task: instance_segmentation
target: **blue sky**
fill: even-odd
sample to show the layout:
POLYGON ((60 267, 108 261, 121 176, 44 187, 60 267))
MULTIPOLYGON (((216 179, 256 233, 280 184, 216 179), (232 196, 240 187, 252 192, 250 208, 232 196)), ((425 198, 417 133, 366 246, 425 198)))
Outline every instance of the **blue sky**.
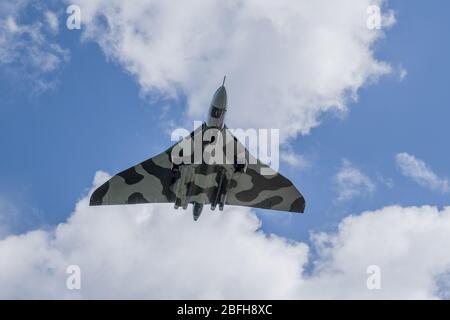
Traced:
MULTIPOLYGON (((304 233, 311 228, 331 227, 345 215, 378 208, 393 204, 412 206, 427 204, 434 204, 441 206, 448 204, 448 194, 444 195, 427 190, 401 175, 395 164, 395 154, 399 152, 408 152, 427 162, 435 171, 445 176, 449 175, 448 155, 445 145, 450 132, 447 122, 449 111, 450 93, 447 80, 450 68, 447 58, 450 52, 450 41, 443 35, 443 31, 449 29, 450 23, 445 17, 444 8, 447 4, 439 3, 440 10, 436 10, 437 5, 418 1, 397 1, 389 4, 396 12, 397 24, 388 31, 387 37, 376 46, 376 55, 406 69, 408 74, 401 82, 395 76, 385 78, 375 85, 367 86, 360 91, 359 100, 352 104, 351 110, 344 119, 336 121, 336 117, 329 115, 324 117, 323 124, 307 136, 299 137, 295 142, 296 151, 312 155, 314 162, 312 171, 301 173, 296 180, 308 199, 308 211, 289 232, 293 235, 299 227, 304 233), (393 180, 394 187, 389 188, 381 183, 374 194, 370 198, 356 199, 346 204, 336 206, 333 202, 334 194, 329 180, 340 167, 342 157, 346 158, 376 179, 377 174, 393 180)), ((285 170, 296 177, 294 171, 285 170)), ((275 226, 279 231, 285 227, 275 226)))
MULTIPOLYGON (((385 77, 375 84, 363 87, 359 92, 359 100, 350 103, 350 110, 343 116, 332 113, 322 115, 322 124, 307 135, 297 137, 292 142, 295 151, 307 158, 310 163, 309 169, 300 169, 282 163, 281 171, 295 182, 307 199, 307 214, 289 217, 266 211, 259 212, 264 230, 297 239, 307 240, 309 230, 333 228, 343 216, 392 204, 417 205, 431 203, 441 206, 447 203, 448 196, 426 190, 400 174, 395 165, 395 153, 408 152, 427 162, 437 173, 448 175, 448 162, 445 149, 445 139, 450 133, 446 125, 450 92, 447 88, 449 41, 442 33, 450 27, 445 12, 423 2, 398 1, 389 5, 396 13, 397 22, 375 47, 376 57, 388 61, 396 68, 405 68, 408 74, 401 82, 396 74, 385 77), (377 188, 372 195, 343 203, 335 203, 336 193, 332 180, 345 158, 377 182, 377 188), (377 177, 393 180, 391 188, 379 181, 377 177)), ((0 84, 2 155, 0 162, 0 191, 25 211, 30 209, 39 212, 40 222, 51 225, 64 221, 72 211, 74 204, 89 188, 95 172, 99 169, 114 173, 150 157, 171 144, 169 136, 162 131, 161 115, 164 105, 173 104, 169 118, 184 118, 182 101, 155 100, 141 96, 138 84, 115 63, 107 60, 98 46, 91 42, 80 42, 80 30, 64 30, 55 39, 70 52, 71 58, 56 74, 57 83, 55 88, 39 94, 32 94, 33 83, 22 80, 20 74, 9 75, 3 71, 0 84)))
POLYGON ((191 2, 98 0, 73 0, 82 10, 82 30, 68 30, 65 25, 67 1, 0 1, 0 262, 0 291, 0 298, 265 298, 449 298, 450 232, 448 135, 450 54, 448 3, 443 1, 328 0, 230 1, 195 0, 191 2), (169 133, 177 125, 192 129, 191 120, 204 120, 213 93, 221 80, 226 73, 229 104, 226 122, 231 127, 280 128, 283 136, 280 172, 293 181, 306 198, 306 212, 302 215, 229 206, 223 215, 206 209, 197 223, 192 222, 192 211, 173 210, 173 205, 88 207, 88 197, 95 175, 97 183, 105 179, 100 170, 112 175, 155 155, 171 145, 169 133), (66 287, 67 266, 78 265, 83 271, 83 290, 73 292, 66 287), (381 5, 383 16, 381 30, 369 30, 366 25, 368 5, 381 5), (383 290, 370 290, 366 285, 368 265, 380 267, 383 290))

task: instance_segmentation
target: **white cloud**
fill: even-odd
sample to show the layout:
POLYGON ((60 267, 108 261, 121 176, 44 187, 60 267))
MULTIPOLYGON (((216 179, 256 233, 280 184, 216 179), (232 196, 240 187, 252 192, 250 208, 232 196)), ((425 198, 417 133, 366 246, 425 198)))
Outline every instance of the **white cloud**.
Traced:
POLYGON ((17 208, 9 201, 8 201, 2 197, 0 197, 0 239, 11 233, 11 227, 14 223, 11 221, 14 220, 17 215, 17 208))
POLYGON ((408 73, 407 70, 401 67, 399 71, 399 80, 402 81, 405 79, 408 73))
POLYGON ((383 19, 385 27, 380 30, 369 30, 366 26, 367 14, 366 10, 369 5, 381 5, 387 1, 359 0, 332 1, 320 0, 316 1, 300 0, 296 1, 242 0, 217 1, 199 0, 183 2, 137 0, 132 2, 115 0, 76 0, 82 11, 84 37, 99 43, 106 55, 119 63, 137 79, 144 93, 174 97, 186 94, 188 102, 188 115, 198 119, 204 117, 213 93, 226 73, 229 92, 229 108, 228 121, 231 126, 263 128, 282 128, 282 137, 308 133, 310 129, 318 125, 320 115, 329 110, 345 110, 349 100, 356 99, 358 89, 390 71, 391 66, 374 58, 373 44, 385 34, 383 30, 395 20, 392 12, 386 12, 383 19))
POLYGON ((55 33, 58 25, 57 16, 52 12, 47 10, 42 13, 35 16, 32 21, 26 22, 22 22, 22 17, 27 9, 36 5, 28 0, 17 1, 5 0, 0 6, 0 66, 9 70, 10 77, 20 77, 20 81, 27 80, 32 83, 35 92, 41 92, 53 87, 56 81, 47 75, 57 71, 61 65, 69 60, 69 52, 61 47, 46 31, 46 27, 55 33))
POLYGON ((309 165, 307 161, 304 158, 304 157, 295 153, 287 152, 283 152, 282 150, 281 155, 281 160, 284 161, 291 166, 303 168, 309 165))
POLYGON ((386 177, 385 177, 379 173, 378 173, 376 177, 377 181, 386 186, 387 188, 392 189, 394 186, 394 180, 392 178, 386 177))
MULTIPOLYGON (((260 230, 260 222, 249 208, 228 207, 224 213, 206 211, 198 222, 193 222, 190 212, 176 211, 169 205, 144 205, 89 208, 86 196, 77 205, 75 211, 68 221, 51 230, 37 230, 0 240, 0 298, 273 298, 432 298, 448 296, 447 277, 450 266, 450 254, 447 249, 450 244, 450 208, 440 210, 429 206, 404 208, 396 206, 345 218, 334 233, 315 233, 311 245, 316 247, 317 257, 308 256, 308 245, 265 234, 260 230), (67 266, 74 264, 81 266, 81 291, 70 291, 65 287, 67 266), (370 291, 366 287, 366 267, 374 264, 380 266, 382 289, 370 291), (307 264, 314 266, 312 272, 307 276, 303 270, 307 264)), ((108 177, 104 174, 96 176, 97 184, 108 177)))
POLYGON ((59 23, 57 14, 51 11, 46 11, 45 14, 44 14, 51 32, 55 33, 54 34, 58 33, 59 23))
POLYGON ((303 156, 294 152, 291 146, 288 148, 284 148, 280 150, 280 159, 289 165, 296 168, 300 169, 304 169, 310 166, 311 165, 309 161, 303 156))
POLYGON ((449 183, 447 178, 441 178, 434 173, 431 168, 427 166, 425 162, 417 158, 413 155, 406 153, 400 153, 396 155, 396 163, 402 174, 413 179, 417 183, 421 186, 429 189, 435 191, 442 193, 449 193, 450 191, 449 183))
POLYGON ((366 196, 371 195, 375 191, 376 187, 370 178, 346 159, 343 159, 341 167, 337 173, 334 178, 336 185, 336 189, 338 194, 337 201, 348 201, 358 197, 366 196))
POLYGON ((0 239, 2 239, 9 235, 22 233, 26 231, 31 230, 39 226, 44 225, 43 218, 41 212, 35 208, 30 207, 26 207, 17 204, 18 200, 14 201, 10 200, 7 196, 0 194, 0 239))
MULTIPOLYGON (((194 223, 190 212, 177 211, 170 205, 158 205, 94 208, 88 207, 88 199, 84 198, 77 204, 75 212, 67 222, 58 226, 50 232, 36 231, 19 236, 12 236, 0 242, 0 298, 13 297, 73 297, 73 293, 65 288, 67 265, 78 264, 82 271, 82 290, 79 294, 86 298, 104 297, 180 298, 218 298, 238 296, 245 298, 268 298, 272 297, 287 298, 293 295, 301 280, 302 266, 306 260, 307 246, 300 243, 291 243, 279 237, 266 235, 259 231, 260 223, 250 209, 229 208, 223 213, 210 214, 206 209, 198 223, 194 223)), ((101 181, 103 177, 97 176, 96 181, 101 181)))
POLYGON ((316 273, 304 283, 303 289, 307 297, 344 298, 421 299, 428 299, 448 296, 449 293, 442 284, 447 279, 450 268, 450 254, 447 248, 450 243, 450 207, 445 208, 441 211, 434 207, 429 206, 417 207, 408 207, 393 206, 370 212, 365 212, 357 216, 349 216, 340 223, 336 235, 320 234, 315 236, 319 249, 319 259, 316 264, 316 273), (378 265, 381 270, 381 290, 367 290, 366 285, 367 274, 365 269, 370 265, 378 265))

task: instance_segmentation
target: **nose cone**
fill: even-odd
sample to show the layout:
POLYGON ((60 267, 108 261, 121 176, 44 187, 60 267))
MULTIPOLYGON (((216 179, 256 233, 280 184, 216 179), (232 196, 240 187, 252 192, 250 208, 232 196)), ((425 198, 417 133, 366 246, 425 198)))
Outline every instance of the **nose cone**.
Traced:
POLYGON ((218 88, 215 93, 212 100, 211 105, 218 108, 225 109, 227 105, 227 94, 226 90, 224 86, 222 86, 218 88))

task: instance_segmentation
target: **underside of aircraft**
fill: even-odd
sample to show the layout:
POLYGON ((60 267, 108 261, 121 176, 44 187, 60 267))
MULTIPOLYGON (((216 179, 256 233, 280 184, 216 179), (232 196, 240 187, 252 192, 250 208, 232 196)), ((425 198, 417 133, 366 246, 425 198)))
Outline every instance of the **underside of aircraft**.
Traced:
POLYGON ((223 83, 216 92, 211 103, 208 120, 186 137, 165 151, 114 176, 108 181, 95 190, 90 199, 90 206, 153 203, 173 203, 175 208, 187 208, 188 204, 193 204, 193 216, 195 221, 199 218, 204 205, 210 205, 213 211, 217 206, 221 210, 227 205, 240 206, 303 213, 305 208, 305 199, 291 181, 261 162, 249 152, 224 124, 224 118, 226 110, 227 97, 225 88, 223 83), (223 157, 217 156, 222 151, 223 157), (203 139, 206 134, 209 139, 203 139))

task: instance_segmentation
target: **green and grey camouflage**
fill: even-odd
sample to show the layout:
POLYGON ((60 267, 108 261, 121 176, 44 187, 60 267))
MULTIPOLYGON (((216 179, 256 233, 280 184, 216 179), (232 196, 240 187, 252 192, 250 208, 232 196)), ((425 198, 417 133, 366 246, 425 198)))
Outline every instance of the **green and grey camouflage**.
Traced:
POLYGON ((150 203, 174 203, 175 208, 181 207, 185 210, 189 203, 193 204, 194 221, 198 219, 204 205, 211 205, 212 211, 219 205, 219 210, 223 210, 224 205, 232 205, 303 213, 305 208, 305 201, 303 196, 289 180, 254 157, 250 153, 232 134, 224 124, 224 118, 226 110, 227 97, 224 84, 215 93, 210 109, 208 121, 198 128, 187 137, 167 150, 158 155, 128 169, 116 175, 97 189, 92 195, 90 201, 90 206, 107 205, 116 205, 150 203), (210 146, 222 149, 224 157, 222 161, 212 161, 201 157, 200 162, 194 155, 199 148, 202 153, 210 146), (214 129, 211 140, 206 141, 202 138, 206 131, 214 129), (190 146, 189 153, 186 153, 186 146, 190 146))

